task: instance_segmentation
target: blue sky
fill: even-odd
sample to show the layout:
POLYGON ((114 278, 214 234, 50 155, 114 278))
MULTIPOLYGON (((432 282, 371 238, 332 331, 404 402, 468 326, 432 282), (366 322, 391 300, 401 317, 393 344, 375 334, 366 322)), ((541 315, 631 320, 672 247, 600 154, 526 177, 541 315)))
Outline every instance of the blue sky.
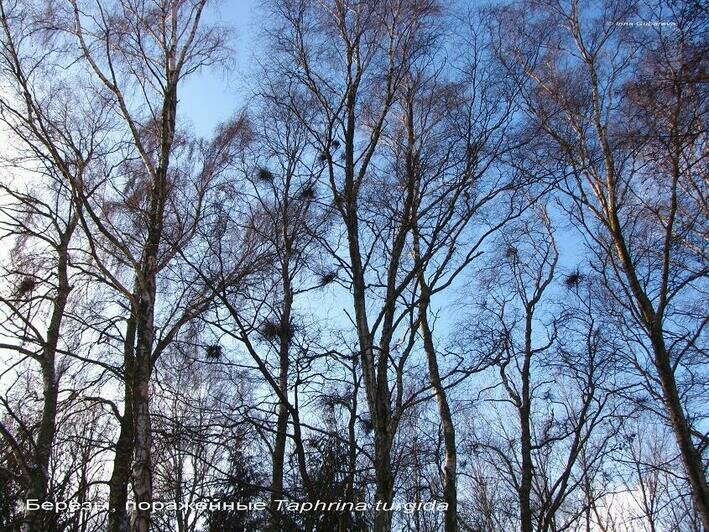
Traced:
POLYGON ((244 106, 247 95, 245 83, 255 51, 254 43, 258 33, 259 19, 256 7, 258 0, 232 0, 214 4, 205 17, 207 22, 217 21, 235 30, 232 46, 235 51, 231 72, 226 72, 220 67, 204 70, 187 79, 182 88, 180 100, 180 112, 193 126, 196 134, 206 136, 211 132, 217 124, 227 119, 236 110, 244 106))
MULTIPOLYGON (((180 99, 180 113, 197 135, 208 137, 219 123, 227 119, 236 111, 246 106, 249 95, 254 86, 250 79, 260 47, 260 29, 264 23, 260 0, 227 0, 220 3, 214 3, 207 13, 205 23, 217 22, 235 30, 232 45, 235 52, 229 72, 220 67, 203 70, 187 79, 182 88, 180 99)), ((436 324, 437 334, 445 334, 458 325, 458 321, 450 315, 457 315, 460 301, 450 295, 454 293, 467 293, 474 290, 471 285, 471 273, 477 271, 478 261, 470 270, 456 281, 457 288, 436 296, 434 306, 443 313, 436 324)), ((329 321, 345 326, 350 323, 339 313, 347 304, 343 294, 336 295, 326 311, 323 307, 324 300, 332 298, 332 292, 318 293, 298 302, 306 308, 312 305, 311 311, 317 308, 315 314, 329 321)), ((577 233, 559 230, 560 264, 560 283, 564 272, 573 270, 578 265, 584 270, 585 263, 577 233)))

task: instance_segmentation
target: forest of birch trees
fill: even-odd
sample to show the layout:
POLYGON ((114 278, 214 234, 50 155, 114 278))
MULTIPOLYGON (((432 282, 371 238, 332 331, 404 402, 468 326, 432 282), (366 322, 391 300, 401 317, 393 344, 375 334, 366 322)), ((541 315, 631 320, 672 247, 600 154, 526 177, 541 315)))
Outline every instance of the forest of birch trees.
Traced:
POLYGON ((225 17, 239 0, 0 0, 0 530, 29 532, 238 531, 700 532, 709 530, 709 362, 707 337, 709 274, 709 10, 698 0, 257 0, 254 36, 244 41, 225 17), (217 102, 223 114, 203 132, 191 120, 214 94, 187 97, 186 86, 207 76, 241 102, 217 102))

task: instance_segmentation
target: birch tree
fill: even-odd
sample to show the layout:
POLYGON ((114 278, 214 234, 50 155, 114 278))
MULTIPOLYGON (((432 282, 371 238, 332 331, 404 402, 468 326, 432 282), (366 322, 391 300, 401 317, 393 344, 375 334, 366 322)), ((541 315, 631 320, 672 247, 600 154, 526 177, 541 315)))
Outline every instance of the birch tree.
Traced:
POLYGON ((707 14, 697 6, 660 2, 644 5, 634 2, 605 4, 596 12, 576 1, 560 3, 525 3, 499 11, 504 34, 510 39, 500 46, 500 61, 524 89, 524 99, 530 119, 530 127, 547 141, 543 157, 546 165, 554 165, 564 177, 560 187, 568 214, 583 235, 616 308, 613 313, 634 354, 632 361, 650 396, 664 407, 655 410, 672 427, 696 508, 706 529, 709 525, 709 499, 703 454, 707 441, 699 426, 702 408, 692 398, 703 394, 705 383, 693 377, 705 367, 705 335, 706 315, 698 306, 706 279, 706 255, 701 241, 705 232, 706 206, 703 177, 707 157, 700 147, 706 142, 706 107, 702 84, 697 83, 705 42, 700 30, 707 14), (658 22, 646 27, 635 25, 633 21, 645 18, 658 22))

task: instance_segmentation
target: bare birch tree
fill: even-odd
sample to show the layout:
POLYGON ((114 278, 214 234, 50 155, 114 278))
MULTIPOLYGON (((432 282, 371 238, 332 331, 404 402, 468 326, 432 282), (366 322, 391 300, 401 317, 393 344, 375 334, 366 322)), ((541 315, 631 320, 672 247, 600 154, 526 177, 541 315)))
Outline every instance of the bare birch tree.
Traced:
POLYGON ((561 187, 570 217, 585 237, 615 305, 619 328, 624 329, 649 394, 663 405, 662 415, 673 430, 696 507, 706 529, 709 525, 709 494, 702 455, 707 438, 697 426, 702 414, 691 398, 706 388, 693 377, 704 366, 701 345, 707 318, 694 304, 706 279, 706 254, 700 242, 705 232, 706 204, 702 174, 707 158, 701 147, 706 139, 706 107, 698 77, 706 43, 700 32, 707 13, 697 6, 658 2, 648 5, 632 2, 606 4, 596 11, 573 1, 561 3, 522 3, 499 12, 507 41, 500 48, 500 61, 523 88, 532 129, 547 140, 546 164, 556 166, 565 177, 561 187), (633 22, 645 16, 658 23, 644 29, 633 22), (647 353, 650 368, 643 362, 647 353))
MULTIPOLYGON (((22 470, 21 479, 26 491, 25 498, 43 502, 48 495, 51 458, 55 441, 60 395, 60 377, 68 370, 67 359, 59 365, 60 356, 72 353, 73 347, 68 332, 62 331, 68 318, 72 292, 78 293, 79 274, 72 264, 73 248, 78 241, 79 207, 71 186, 91 170, 97 157, 108 144, 102 141, 109 127, 106 109, 95 109, 91 97, 72 94, 71 87, 76 78, 75 73, 64 74, 61 69, 62 51, 60 43, 51 38, 41 41, 34 38, 43 27, 33 6, 4 1, 0 5, 0 23, 2 27, 2 82, 6 89, 0 102, 0 116, 6 133, 14 143, 2 155, 5 168, 15 176, 2 186, 5 204, 3 208, 3 238, 13 255, 6 274, 17 282, 1 300, 6 317, 3 338, 16 338, 15 342, 3 341, 2 347, 39 364, 42 385, 42 408, 35 430, 26 425, 28 420, 11 414, 18 429, 25 433, 20 436, 3 424, 0 430, 22 470), (53 77, 53 83, 47 86, 43 81, 53 77)), ((52 530, 57 526, 56 517, 49 512, 25 512, 23 528, 27 530, 52 530)), ((12 379, 13 368, 7 368, 3 378, 12 379)))

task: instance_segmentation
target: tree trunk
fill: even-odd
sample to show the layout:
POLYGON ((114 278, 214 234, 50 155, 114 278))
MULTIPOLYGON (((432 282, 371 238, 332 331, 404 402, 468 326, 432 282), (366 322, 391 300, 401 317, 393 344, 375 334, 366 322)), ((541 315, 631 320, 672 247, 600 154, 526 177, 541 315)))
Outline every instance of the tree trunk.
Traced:
MULTIPOLYGON (((278 405, 277 430, 274 448, 271 494, 272 530, 276 532, 282 529, 280 513, 276 510, 277 506, 276 499, 283 499, 283 478, 289 413, 287 404, 282 398, 278 405)), ((284 297, 282 313, 280 320, 279 356, 279 387, 283 397, 288 397, 288 382, 290 337, 292 296, 288 269, 285 265, 282 277, 283 281, 284 297)))
MULTIPOLYGON (((271 497, 271 507, 273 514, 272 530, 276 532, 281 529, 280 518, 280 514, 276 511, 277 505, 276 500, 283 498, 283 471, 285 459, 285 452, 287 432, 287 426, 289 415, 286 405, 281 401, 278 406, 277 431, 274 447, 272 474, 271 497)), ((279 379, 279 386, 285 395, 287 392, 287 374, 288 370, 287 366, 281 365, 279 379)))
MULTIPOLYGON (((443 498, 448 507, 445 512, 444 525, 445 532, 457 532, 458 528, 457 519, 457 488, 456 484, 457 464, 456 436, 452 416, 445 389, 441 381, 438 363, 431 330, 427 317, 430 300, 430 290, 426 282, 423 267, 421 267, 418 274, 418 281, 420 293, 419 313, 420 329, 427 358, 429 371, 429 378, 437 404, 443 432, 445 455, 443 477, 443 498)), ((414 260, 419 262, 420 256, 418 234, 415 229, 414 244, 414 260)))
POLYGON ((130 520, 126 509, 133 451, 133 427, 132 396, 126 389, 124 414, 121 419, 119 436, 116 445, 115 455, 113 463, 113 471, 109 483, 109 499, 108 532, 128 532, 130 528, 130 520))
POLYGON ((374 532, 391 532, 392 511, 390 510, 393 498, 394 479, 391 471, 391 449, 392 441, 386 430, 379 429, 375 434, 375 456, 374 463, 375 469, 376 491, 375 504, 385 505, 389 510, 385 510, 382 506, 375 512, 374 519, 374 532))
POLYGON ((133 392, 133 382, 135 371, 134 349, 135 343, 135 315, 130 315, 126 327, 126 335, 124 343, 124 412, 120 420, 119 436, 116 443, 112 474, 109 483, 109 499, 108 532, 128 532, 130 528, 130 520, 125 506, 128 500, 128 488, 130 477, 134 443, 133 392))
MULTIPOLYGON (((675 376, 666 347, 660 317, 647 296, 640 283, 624 237, 621 231, 621 225, 617 215, 617 209, 614 196, 611 196, 609 211, 609 227, 615 247, 641 319, 649 337, 653 349, 654 363, 660 381, 665 409, 676 440, 683 465, 691 490, 692 498, 705 530, 709 530, 709 491, 701 457, 692 440, 690 429, 677 389, 675 376)), ((610 164, 607 164, 607 171, 611 171, 610 164)), ((609 179, 609 186, 613 182, 609 179)))
MULTIPOLYGON (((354 501, 355 497, 355 478, 357 470, 357 447, 356 443, 357 437, 356 427, 357 419, 359 384, 354 357, 351 369, 352 381, 353 384, 351 409, 349 409, 348 432, 348 457, 347 478, 345 492, 345 501, 354 501)), ((352 525, 351 514, 342 512, 339 522, 339 528, 338 532, 345 532, 351 529, 352 525)))
MULTIPOLYGON (((374 460, 376 491, 376 503, 391 505, 393 498, 393 475, 391 469, 391 448, 393 441, 390 432, 391 408, 387 375, 388 352, 379 352, 377 362, 377 372, 374 366, 374 353, 372 337, 367 321, 365 286, 362 262, 359 247, 358 225, 356 216, 356 202, 350 197, 346 222, 353 280, 353 298, 365 389, 374 435, 374 460)), ((380 510, 375 512, 374 532, 389 532, 391 528, 391 511, 380 510)), ((344 194, 352 194, 349 190, 344 194)))
POLYGON ((652 338, 656 366, 663 393, 665 406, 677 443, 684 468, 687 474, 695 507, 701 518, 704 530, 709 531, 709 491, 701 457, 692 440, 690 428, 683 410, 677 389, 674 375, 661 333, 655 331, 652 338))
POLYGON ((136 517, 134 525, 135 532, 148 532, 150 524, 150 519, 152 499, 152 467, 151 454, 152 438, 149 405, 150 400, 149 385, 151 373, 151 362, 153 327, 153 309, 152 302, 145 302, 142 314, 139 318, 138 339, 136 354, 136 376, 133 400, 135 440, 133 470, 133 490, 137 507, 136 517))
MULTIPOLYGON (((40 360, 43 383, 43 408, 35 448, 34 464, 25 498, 42 501, 46 498, 49 480, 49 464, 56 431, 56 417, 58 401, 58 385, 56 373, 55 362, 61 327, 70 290, 68 274, 68 244, 77 222, 75 217, 69 223, 65 232, 61 236, 61 241, 58 249, 57 268, 57 292, 52 303, 52 312, 40 360)), ((26 511, 23 517, 23 532, 35 531, 48 532, 56 530, 56 512, 47 512, 41 511, 26 511)))
POLYGON ((519 488, 520 532, 533 532, 531 502, 531 492, 533 472, 532 456, 531 452, 532 446, 532 441, 530 425, 531 409, 530 378, 531 357, 532 351, 531 343, 532 327, 532 317, 531 312, 528 308, 525 325, 525 345, 524 360, 521 373, 522 387, 520 400, 518 404, 521 433, 520 439, 521 451, 521 476, 519 488))
POLYGON ((445 532, 457 532, 458 528, 457 521, 457 488, 456 484, 457 458, 455 429, 450 408, 445 390, 441 382, 435 349, 433 344, 431 330, 424 310, 421 316, 421 327, 424 345, 428 361, 429 376, 437 404, 443 432, 445 454, 443 484, 443 498, 447 506, 445 513, 445 532))
POLYGON ((177 100, 177 88, 170 79, 164 95, 161 119, 161 131, 159 165, 154 173, 148 214, 147 235, 140 267, 138 274, 139 296, 136 306, 136 358, 134 399, 134 441, 133 488, 137 510, 134 526, 136 532, 149 532, 152 498, 152 469, 151 454, 152 438, 150 412, 150 381, 153 363, 154 320, 157 288, 158 256, 163 235, 164 217, 171 149, 174 137, 177 100))

